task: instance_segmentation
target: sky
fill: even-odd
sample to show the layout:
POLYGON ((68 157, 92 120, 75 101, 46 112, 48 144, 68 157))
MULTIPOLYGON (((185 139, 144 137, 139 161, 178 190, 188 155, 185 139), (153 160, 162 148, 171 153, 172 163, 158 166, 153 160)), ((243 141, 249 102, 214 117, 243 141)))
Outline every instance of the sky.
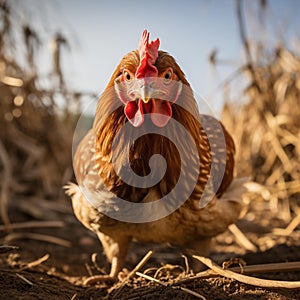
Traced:
MULTIPOLYGON (((124 55, 137 47, 140 36, 144 29, 150 30, 150 39, 160 38, 161 45, 160 49, 169 52, 177 61, 183 70, 196 94, 206 99, 215 110, 219 110, 222 105, 222 83, 243 63, 243 51, 238 31, 235 0, 190 0, 186 1, 170 0, 109 1, 95 0, 54 0, 50 1, 30 0, 15 0, 16 5, 23 11, 22 18, 29 20, 39 28, 44 36, 45 45, 41 59, 41 69, 45 71, 52 68, 50 42, 51 38, 58 30, 68 38, 70 49, 63 49, 62 59, 68 87, 74 90, 90 92, 98 94, 102 92, 119 62, 124 55), (218 57, 226 62, 214 68, 209 62, 209 56, 215 48, 218 52, 218 57)), ((261 19, 257 18, 257 9, 259 1, 243 1, 250 36, 272 44, 283 38, 292 44, 295 39, 300 37, 300 2, 296 0, 269 0, 266 12, 261 19)))

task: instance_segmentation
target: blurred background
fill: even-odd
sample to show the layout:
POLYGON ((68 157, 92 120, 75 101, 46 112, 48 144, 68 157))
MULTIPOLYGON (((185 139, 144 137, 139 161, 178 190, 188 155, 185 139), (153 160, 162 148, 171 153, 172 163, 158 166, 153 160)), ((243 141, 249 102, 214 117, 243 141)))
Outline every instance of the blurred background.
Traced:
POLYGON ((259 0, 253 1, 219 1, 215 0, 189 1, 90 1, 76 0, 72 1, 0 0, 0 197, 1 219, 7 230, 11 229, 10 225, 14 220, 13 210, 21 210, 37 218, 37 207, 67 201, 61 187, 73 177, 71 157, 73 132, 79 116, 88 104, 102 92, 123 55, 136 48, 142 29, 149 29, 152 40, 159 36, 162 48, 174 56, 184 71, 195 92, 207 101, 235 138, 237 149, 237 175, 250 176, 267 188, 261 200, 267 202, 271 210, 284 220, 290 221, 299 205, 300 181, 300 35, 300 4, 298 0, 276 1, 259 0))
MULTIPOLYGON (((84 0, 41 2, 37 0, 12 0, 10 5, 15 18, 15 30, 20 30, 22 26, 30 25, 40 37, 39 49, 35 54, 39 74, 45 79, 53 67, 53 39, 58 34, 62 57, 60 63, 69 88, 96 94, 102 93, 114 69, 125 54, 136 48, 142 31, 146 29, 150 32, 152 40, 159 36, 161 43, 161 49, 167 51, 173 55, 183 69, 195 92, 208 100, 218 113, 222 107, 223 99, 222 83, 244 62, 245 56, 244 50, 241 46, 241 39, 235 0, 226 1, 222 4, 216 0, 192 0, 187 3, 168 0, 161 2, 157 0, 151 1, 151 7, 147 1, 125 1, 117 0, 113 2, 103 1, 89 1, 88 6, 84 0), (213 63, 218 62, 217 69, 213 63)), ((242 5, 244 21, 247 25, 247 38, 251 38, 251 43, 261 43, 266 49, 270 50, 282 43, 292 49, 298 48, 300 6, 297 0, 279 1, 258 1, 245 1, 242 5)), ((19 58, 25 51, 18 46, 20 53, 19 58)), ((235 88, 240 90, 240 82, 235 88)), ((240 94, 236 93, 236 97, 240 98, 240 94)))

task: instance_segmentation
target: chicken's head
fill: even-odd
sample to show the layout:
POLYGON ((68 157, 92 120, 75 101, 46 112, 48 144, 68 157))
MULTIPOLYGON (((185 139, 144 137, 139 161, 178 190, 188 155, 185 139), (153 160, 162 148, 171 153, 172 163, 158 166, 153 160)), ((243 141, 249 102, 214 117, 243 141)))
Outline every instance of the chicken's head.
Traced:
MULTIPOLYGON (((120 72, 114 82, 115 89, 119 98, 125 106, 124 111, 128 120, 134 127, 138 127, 142 125, 144 121, 144 115, 149 114, 154 125, 160 127, 164 127, 172 117, 172 104, 176 102, 182 90, 182 83, 178 75, 175 71, 173 65, 162 61, 160 57, 167 53, 158 50, 160 42, 158 39, 149 43, 149 33, 145 30, 142 34, 139 44, 138 51, 132 51, 136 58, 136 61, 126 62, 126 56, 123 64, 121 63, 120 72)), ((172 58, 175 65, 175 60, 172 58)))

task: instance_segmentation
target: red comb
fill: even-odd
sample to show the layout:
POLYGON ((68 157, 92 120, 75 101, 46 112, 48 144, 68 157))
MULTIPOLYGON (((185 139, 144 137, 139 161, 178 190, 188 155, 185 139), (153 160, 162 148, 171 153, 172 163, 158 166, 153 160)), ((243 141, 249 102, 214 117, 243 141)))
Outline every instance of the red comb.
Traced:
POLYGON ((137 69, 136 74, 136 78, 151 77, 155 77, 158 75, 158 71, 154 64, 158 56, 158 50, 160 43, 159 39, 158 38, 154 41, 152 41, 149 45, 149 32, 146 30, 144 30, 141 37, 138 48, 138 50, 140 58, 140 63, 137 69))

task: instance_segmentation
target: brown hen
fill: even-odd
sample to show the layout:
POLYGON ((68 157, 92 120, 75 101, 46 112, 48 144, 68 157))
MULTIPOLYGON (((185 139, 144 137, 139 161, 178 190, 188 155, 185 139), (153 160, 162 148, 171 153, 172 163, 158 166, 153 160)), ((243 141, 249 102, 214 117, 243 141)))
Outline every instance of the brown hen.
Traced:
POLYGON ((181 247, 190 252, 207 255, 212 237, 226 230, 229 225, 238 219, 242 207, 241 196, 244 191, 243 184, 233 180, 235 147, 232 138, 219 121, 209 115, 200 115, 193 93, 182 71, 172 56, 165 52, 158 50, 159 40, 149 43, 149 33, 144 30, 138 49, 124 56, 99 100, 93 126, 78 146, 74 159, 74 169, 78 184, 68 184, 67 193, 71 196, 75 215, 88 228, 97 234, 103 246, 106 255, 111 264, 111 271, 109 275, 92 277, 85 282, 89 284, 106 279, 115 279, 124 265, 129 245, 133 239, 142 242, 167 243, 181 247))

